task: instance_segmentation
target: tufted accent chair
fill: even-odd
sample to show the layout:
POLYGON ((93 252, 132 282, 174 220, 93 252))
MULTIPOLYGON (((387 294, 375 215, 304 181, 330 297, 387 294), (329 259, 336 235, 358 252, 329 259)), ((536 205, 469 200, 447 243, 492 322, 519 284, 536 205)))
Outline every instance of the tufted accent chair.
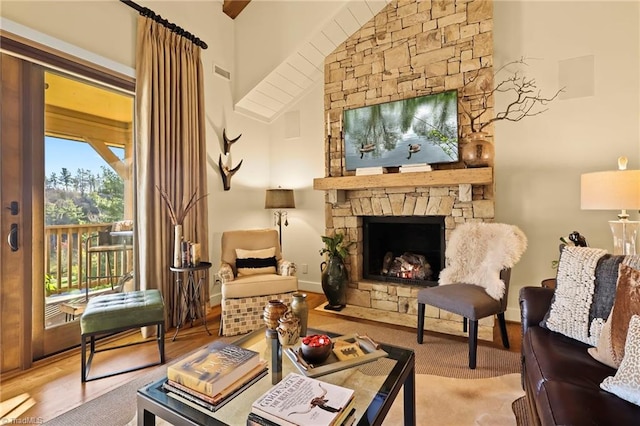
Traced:
POLYGON ((237 230, 223 232, 221 240, 221 263, 217 275, 221 282, 222 304, 220 335, 229 336, 246 333, 256 329, 263 325, 262 315, 264 307, 269 300, 276 299, 282 300, 289 306, 292 299, 292 294, 298 290, 298 281, 295 275, 295 264, 282 259, 279 243, 278 232, 274 229, 257 229, 255 230, 237 230), (248 251, 260 250, 275 248, 275 254, 276 266, 274 271, 253 273, 239 276, 237 265, 237 249, 248 251))

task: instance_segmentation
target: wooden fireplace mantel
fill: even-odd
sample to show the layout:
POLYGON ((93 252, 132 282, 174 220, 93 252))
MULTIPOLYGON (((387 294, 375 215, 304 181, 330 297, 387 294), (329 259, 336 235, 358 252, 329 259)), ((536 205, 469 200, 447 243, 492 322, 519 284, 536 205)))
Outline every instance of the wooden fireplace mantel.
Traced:
POLYGON ((315 178, 313 186, 314 190, 355 190, 371 188, 378 188, 440 186, 446 186, 462 184, 483 185, 490 185, 493 181, 493 171, 492 167, 483 167, 481 168, 473 168, 438 170, 426 172, 400 173, 391 173, 376 175, 350 176, 315 178))

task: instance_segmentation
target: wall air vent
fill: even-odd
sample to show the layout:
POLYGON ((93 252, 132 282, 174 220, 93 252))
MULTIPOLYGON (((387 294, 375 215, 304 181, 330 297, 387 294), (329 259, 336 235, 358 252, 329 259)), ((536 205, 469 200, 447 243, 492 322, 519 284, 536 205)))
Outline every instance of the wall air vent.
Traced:
POLYGON ((223 78, 227 80, 230 80, 230 72, 222 68, 217 65, 214 65, 214 73, 223 78))

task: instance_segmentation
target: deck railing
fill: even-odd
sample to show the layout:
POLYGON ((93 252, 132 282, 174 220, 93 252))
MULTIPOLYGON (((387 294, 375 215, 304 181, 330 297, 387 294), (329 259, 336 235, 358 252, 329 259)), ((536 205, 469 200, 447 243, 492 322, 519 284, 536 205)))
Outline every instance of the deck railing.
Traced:
POLYGON ((77 290, 84 290, 87 283, 91 289, 114 284, 114 277, 121 276, 131 270, 132 258, 130 250, 124 250, 120 253, 114 252, 92 255, 88 264, 87 261, 86 243, 88 239, 97 235, 101 231, 109 230, 111 223, 91 223, 93 224, 45 226, 45 275, 43 284, 48 294, 62 293, 77 290))

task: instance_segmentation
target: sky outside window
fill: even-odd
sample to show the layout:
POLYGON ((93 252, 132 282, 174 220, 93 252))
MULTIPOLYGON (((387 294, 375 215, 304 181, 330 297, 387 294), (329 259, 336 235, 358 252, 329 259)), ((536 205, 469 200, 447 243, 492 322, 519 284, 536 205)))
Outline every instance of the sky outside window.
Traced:
MULTIPOLYGON (((49 176, 53 173, 59 174, 62 168, 67 168, 69 172, 73 174, 76 170, 80 168, 89 170, 94 173, 100 173, 102 166, 109 167, 105 161, 88 143, 45 136, 45 176, 49 176)), ((122 160, 124 159, 124 149, 120 148, 110 147, 111 151, 122 160)))

